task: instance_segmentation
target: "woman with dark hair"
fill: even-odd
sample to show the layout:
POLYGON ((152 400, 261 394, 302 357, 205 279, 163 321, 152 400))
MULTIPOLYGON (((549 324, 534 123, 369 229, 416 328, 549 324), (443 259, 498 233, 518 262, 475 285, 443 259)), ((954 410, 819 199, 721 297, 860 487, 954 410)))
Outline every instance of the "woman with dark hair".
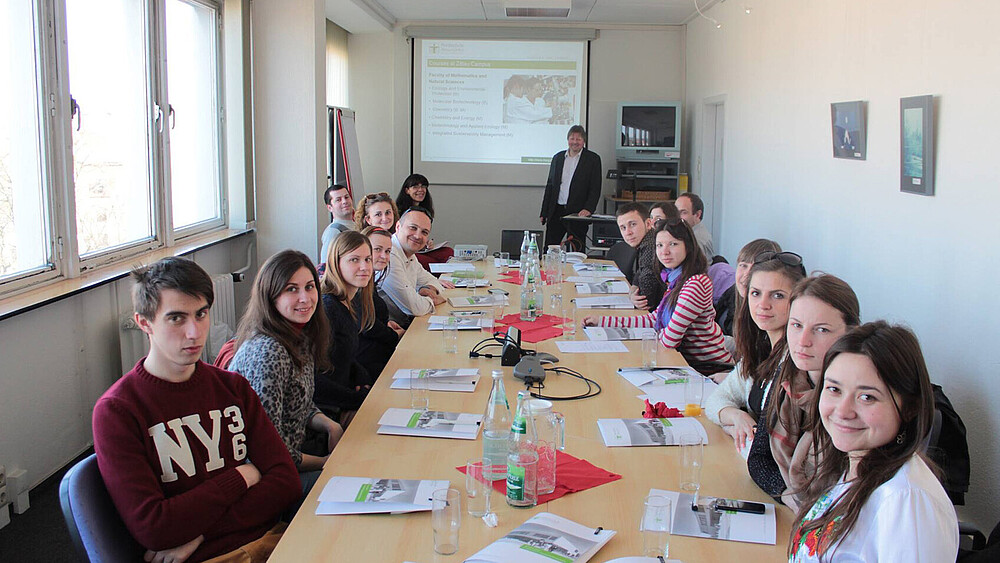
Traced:
POLYGON ((396 204, 386 192, 367 194, 358 201, 354 216, 357 230, 361 231, 368 226, 378 227, 390 232, 394 232, 396 222, 399 218, 399 213, 396 204))
POLYGON ((656 202, 651 205, 649 215, 655 228, 659 221, 665 221, 668 219, 679 218, 679 213, 674 205, 668 202, 656 202))
POLYGON ((827 352, 818 384, 820 390, 809 407, 809 418, 819 465, 804 494, 803 501, 792 528, 788 554, 791 561, 954 561, 958 551, 958 527, 955 509, 921 451, 934 419, 933 392, 918 340, 910 330, 878 321, 859 326, 835 342, 827 352))
POLYGON ((258 395, 264 408, 285 444, 300 473, 306 492, 315 481, 327 457, 302 452, 309 431, 326 434, 325 448, 331 452, 343 433, 341 425, 325 416, 313 402, 315 369, 326 367, 329 329, 325 315, 316 313, 319 297, 317 272, 310 259, 304 253, 286 249, 270 257, 261 267, 255 279, 247 309, 239 324, 235 341, 236 352, 228 368, 244 376, 258 395))
MULTIPOLYGON (((431 195, 429 191, 429 180, 421 174, 411 174, 404 181, 395 202, 399 213, 404 213, 412 207, 420 207, 427 210, 432 220, 436 217, 431 195)), ((445 245, 435 249, 433 239, 429 239, 425 249, 415 254, 418 261, 425 269, 429 270, 429 265, 433 263, 445 263, 454 255, 454 249, 445 245)))
MULTIPOLYGON (((789 252, 764 252, 757 256, 748 276, 748 292, 736 320, 737 367, 705 401, 705 413, 708 418, 721 426, 733 437, 737 449, 747 454, 755 436, 755 430, 767 404, 767 397, 781 358, 785 356, 784 333, 788 318, 789 297, 795 284, 806 275, 800 255, 789 252)), ((778 492, 784 489, 783 482, 778 492)))
POLYGON ((788 356, 782 364, 776 379, 775 395, 768 408, 767 424, 770 435, 771 452, 787 487, 781 500, 795 511, 798 507, 797 493, 804 490, 815 471, 815 461, 811 451, 813 442, 811 434, 805 432, 807 407, 814 397, 816 386, 821 374, 823 359, 832 344, 849 330, 860 325, 860 309, 857 296, 847 283, 833 275, 821 274, 806 278, 797 283, 790 296, 790 307, 785 335, 788 356))
POLYGON ((374 288, 371 245, 367 237, 356 231, 347 231, 337 237, 331 246, 320 285, 324 311, 330 324, 329 369, 320 373, 316 379, 315 402, 323 412, 346 427, 366 396, 374 380, 357 359, 360 332, 371 328, 376 323, 373 299, 374 288))
POLYGON ((657 330, 661 344, 668 348, 677 348, 689 362, 732 362, 732 356, 723 348, 723 337, 718 325, 714 321, 715 313, 712 301, 712 284, 706 273, 707 261, 703 253, 699 251, 690 226, 680 219, 666 220, 656 234, 656 256, 662 267, 661 278, 667 287, 658 307, 647 315, 622 317, 614 316, 588 316, 583 319, 583 326, 652 327, 657 330))
POLYGON ((395 350, 398 343, 405 331, 400 325, 390 319, 387 302, 380 296, 379 287, 389 268, 392 243, 390 232, 376 227, 370 226, 362 230, 361 234, 367 236, 372 246, 373 267, 375 274, 375 291, 373 297, 375 321, 370 329, 362 331, 359 338, 358 360, 366 369, 371 376, 376 377, 381 374, 395 350))
POLYGON ((429 192, 429 182, 427 178, 420 174, 412 174, 404 180, 401 188, 396 200, 396 205, 399 210, 405 211, 415 206, 419 206, 428 210, 433 218, 435 212, 431 195, 429 192))

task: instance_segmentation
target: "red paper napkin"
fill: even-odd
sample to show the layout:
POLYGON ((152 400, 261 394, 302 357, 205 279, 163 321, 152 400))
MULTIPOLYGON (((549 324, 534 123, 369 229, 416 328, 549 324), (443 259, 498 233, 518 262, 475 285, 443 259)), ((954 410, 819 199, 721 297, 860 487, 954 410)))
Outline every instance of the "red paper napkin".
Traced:
MULTIPOLYGON (((523 279, 520 272, 515 272, 505 275, 501 275, 498 277, 498 281, 518 285, 522 283, 523 279)), ((548 281, 549 276, 547 276, 545 272, 541 272, 542 283, 548 281)))
POLYGON ((521 321, 519 314, 510 314, 499 319, 498 323, 517 328, 521 333, 521 339, 523 342, 534 343, 560 336, 564 330, 554 325, 570 322, 570 319, 546 314, 541 315, 534 321, 521 321))
MULTIPOLYGON (((620 479, 622 476, 597 467, 587 461, 557 450, 556 465, 556 488, 552 493, 541 495, 538 499, 538 504, 543 504, 559 498, 569 493, 581 491, 620 479)), ((500 479, 492 483, 493 489, 503 495, 506 495, 506 480, 500 479)), ((464 474, 466 470, 465 466, 455 468, 464 474)))
POLYGON ((522 330, 521 335, 522 342, 533 343, 537 343, 549 339, 557 337, 563 334, 563 329, 553 326, 544 327, 530 330, 522 330))

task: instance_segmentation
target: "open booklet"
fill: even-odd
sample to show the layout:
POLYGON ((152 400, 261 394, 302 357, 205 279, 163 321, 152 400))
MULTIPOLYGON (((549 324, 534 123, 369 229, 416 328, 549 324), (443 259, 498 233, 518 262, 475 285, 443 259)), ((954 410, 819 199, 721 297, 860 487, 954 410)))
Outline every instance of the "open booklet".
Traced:
POLYGON ((317 515, 366 514, 373 513, 402 513, 431 510, 431 496, 433 491, 450 487, 450 482, 446 480, 408 480, 334 476, 324 487, 319 496, 319 504, 316 510, 317 515))
POLYGON ((603 439, 606 446, 612 447, 619 446, 650 446, 679 445, 681 436, 687 434, 694 434, 699 436, 704 444, 708 444, 708 435, 701 423, 695 418, 642 418, 638 419, 598 419, 597 423, 603 439))
POLYGON ((475 440, 478 434, 482 419, 482 414, 458 413, 417 409, 388 408, 379 421, 378 433, 383 434, 428 437, 462 439, 475 440))
POLYGON ((573 264, 574 271, 579 275, 584 276, 597 275, 605 277, 625 277, 619 268, 614 264, 601 264, 587 262, 589 263, 581 263, 573 264))
POLYGON ((438 279, 454 284, 456 288, 488 287, 490 285, 490 281, 484 277, 464 276, 458 274, 474 274, 479 272, 456 272, 453 274, 447 274, 443 275, 438 279))
POLYGON ((421 378, 426 378, 428 390, 433 391, 474 392, 480 377, 479 368, 462 368, 460 369, 423 369, 419 370, 399 369, 393 375, 393 381, 390 388, 406 390, 410 389, 409 379, 415 375, 421 378))
POLYGON ((472 263, 464 262, 450 262, 446 263, 430 263, 430 269, 431 273, 451 273, 461 271, 474 271, 475 267, 472 263))
POLYGON ((474 295, 462 297, 450 297, 448 300, 453 307, 478 307, 491 306, 500 303, 502 299, 503 304, 509 304, 509 298, 504 295, 497 295, 491 294, 489 295, 474 295))
POLYGON ((575 302, 578 308, 600 308, 623 309, 633 309, 634 307, 627 295, 613 295, 609 296, 576 298, 575 302))
POLYGON ((685 398, 685 384, 688 377, 695 377, 703 380, 703 388, 702 397, 709 397, 718 386, 711 378, 706 378, 691 367, 659 367, 650 370, 639 368, 619 368, 618 373, 642 392, 639 399, 647 399, 654 404, 662 401, 667 407, 676 408, 683 410, 687 404, 685 398))
POLYGON ((729 505, 745 501, 705 496, 699 496, 696 505, 692 494, 650 488, 649 494, 663 496, 671 499, 674 511, 671 530, 671 534, 723 540, 774 545, 776 541, 776 529, 775 506, 770 503, 749 503, 759 508, 763 507, 763 513, 757 514, 720 508, 718 504, 729 505))
POLYGON ((577 294, 628 294, 630 288, 628 283, 624 281, 604 281, 596 283, 575 283, 577 294))
POLYGON ((640 340, 647 334, 656 336, 656 330, 653 328, 647 328, 641 327, 637 328, 615 327, 584 327, 584 331, 590 340, 603 341, 640 340))
POLYGON ((583 526, 566 518, 547 512, 541 512, 532 517, 506 535, 465 560, 466 563, 507 563, 511 562, 526 563, 581 563, 589 560, 615 535, 616 531, 583 526))
POLYGON ((431 316, 428 320, 428 330, 433 331, 439 331, 444 329, 444 324, 450 317, 453 321, 457 330, 478 330, 482 328, 493 328, 493 319, 480 316, 441 316, 431 316))

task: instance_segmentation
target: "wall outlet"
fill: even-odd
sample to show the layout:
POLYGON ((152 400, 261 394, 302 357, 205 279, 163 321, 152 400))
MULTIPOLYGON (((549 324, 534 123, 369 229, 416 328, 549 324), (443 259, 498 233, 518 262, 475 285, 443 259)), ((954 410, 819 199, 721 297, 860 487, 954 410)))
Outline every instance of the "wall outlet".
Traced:
POLYGON ((30 507, 29 494, 28 476, 26 471, 22 469, 12 469, 7 477, 7 489, 15 514, 22 514, 30 507))
POLYGON ((7 490, 5 486, 0 486, 0 506, 4 506, 8 504, 9 500, 7 490))

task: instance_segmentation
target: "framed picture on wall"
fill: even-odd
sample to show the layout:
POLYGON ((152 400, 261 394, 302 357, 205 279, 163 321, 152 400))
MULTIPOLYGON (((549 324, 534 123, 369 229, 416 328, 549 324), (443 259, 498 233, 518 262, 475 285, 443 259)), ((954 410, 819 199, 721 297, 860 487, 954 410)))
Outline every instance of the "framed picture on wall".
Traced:
POLYGON ((934 195, 934 158, 933 95, 900 98, 901 151, 901 191, 925 195, 934 195))
POLYGON ((861 101, 831 103, 831 113, 833 154, 835 158, 866 160, 866 125, 865 102, 861 101))

